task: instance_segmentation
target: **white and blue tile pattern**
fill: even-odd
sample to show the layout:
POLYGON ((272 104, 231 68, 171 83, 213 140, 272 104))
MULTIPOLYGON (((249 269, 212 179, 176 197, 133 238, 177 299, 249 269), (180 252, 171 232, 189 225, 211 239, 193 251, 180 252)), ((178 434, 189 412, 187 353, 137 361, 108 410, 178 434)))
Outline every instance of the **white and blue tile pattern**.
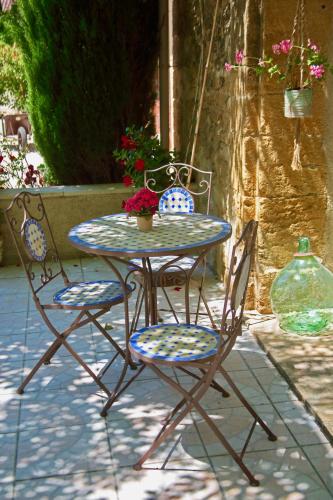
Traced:
POLYGON ((47 245, 45 233, 40 223, 34 219, 28 219, 24 226, 24 238, 27 249, 29 253, 34 260, 40 261, 44 261, 47 251, 47 245))
POLYGON ((181 361, 190 361, 203 359, 216 354, 220 340, 220 336, 214 331, 198 325, 170 324, 163 324, 141 329, 131 336, 130 342, 132 349, 138 353, 148 358, 159 360, 174 362, 181 361))
POLYGON ((159 203, 159 213, 194 213, 194 201, 192 196, 186 189, 179 187, 174 187, 176 188, 171 188, 165 191, 161 197, 159 203))
POLYGON ((126 214, 109 215, 87 221, 76 226, 69 232, 69 238, 74 245, 78 245, 82 249, 98 250, 107 253, 127 254, 131 256, 152 255, 156 256, 160 253, 169 254, 190 253, 197 248, 201 248, 213 243, 221 242, 229 238, 231 231, 231 224, 219 218, 198 213, 188 214, 161 214, 161 218, 154 216, 153 231, 143 232, 137 228, 136 218, 132 217, 127 218, 126 214))
MULTIPOLYGON (((53 298, 54 303, 66 306, 78 307, 91 306, 99 306, 105 304, 110 304, 119 300, 124 296, 121 284, 117 281, 106 281, 102 280, 100 281, 96 281, 75 283, 57 292, 53 298)), ((128 294, 132 291, 128 286, 128 294)))

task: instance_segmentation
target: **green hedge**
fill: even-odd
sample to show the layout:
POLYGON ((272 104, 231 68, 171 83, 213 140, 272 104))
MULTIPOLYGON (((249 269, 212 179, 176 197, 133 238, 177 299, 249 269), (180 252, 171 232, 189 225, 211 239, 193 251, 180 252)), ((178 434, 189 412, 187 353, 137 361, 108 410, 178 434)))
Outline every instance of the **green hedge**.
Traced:
POLYGON ((22 51, 28 87, 28 109, 36 143, 54 179, 63 184, 112 182, 120 178, 111 155, 113 150, 118 145, 120 136, 127 124, 143 124, 149 120, 154 97, 153 86, 158 50, 158 1, 153 0, 17 0, 15 22, 15 39, 22 51))

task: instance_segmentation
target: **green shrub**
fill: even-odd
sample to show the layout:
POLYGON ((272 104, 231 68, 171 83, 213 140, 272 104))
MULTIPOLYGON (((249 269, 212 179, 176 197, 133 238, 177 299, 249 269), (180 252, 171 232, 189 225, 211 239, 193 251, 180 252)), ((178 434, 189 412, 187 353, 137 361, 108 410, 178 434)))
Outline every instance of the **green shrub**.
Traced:
POLYGON ((108 182, 120 179, 121 173, 117 176, 112 153, 119 141, 120 135, 126 123, 146 123, 149 119, 154 96, 153 83, 158 47, 158 2, 154 0, 18 0, 13 8, 17 10, 14 19, 14 37, 22 52, 28 87, 28 111, 34 134, 34 140, 53 176, 58 182, 66 184, 108 182))

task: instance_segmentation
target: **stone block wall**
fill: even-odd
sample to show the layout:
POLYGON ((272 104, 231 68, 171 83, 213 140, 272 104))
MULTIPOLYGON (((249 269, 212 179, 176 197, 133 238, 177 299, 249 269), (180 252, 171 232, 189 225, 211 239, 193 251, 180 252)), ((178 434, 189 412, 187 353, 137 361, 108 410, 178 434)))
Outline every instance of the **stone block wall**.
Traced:
MULTIPOLYGON (((313 117, 304 120, 302 128, 302 170, 294 171, 291 167, 296 121, 283 117, 283 86, 264 77, 259 78, 245 68, 227 74, 223 69, 224 61, 233 61, 236 48, 243 48, 247 55, 259 56, 271 52, 271 45, 285 38, 290 38, 297 0, 220 0, 217 25, 202 112, 195 161, 199 167, 214 170, 213 212, 228 219, 233 225, 235 239, 244 223, 252 217, 259 221, 255 269, 248 306, 263 312, 270 312, 269 290, 275 274, 290 260, 299 236, 310 235, 314 251, 333 268, 333 76, 329 75, 323 88, 317 87, 314 93, 313 117)), ((175 74, 177 122, 176 146, 185 153, 193 139, 191 119, 195 114, 196 96, 202 80, 216 0, 185 0, 175 4, 174 28, 176 33, 174 50, 176 63, 175 74)), ((306 0, 307 35, 317 42, 333 63, 333 44, 331 35, 333 26, 333 6, 331 2, 306 0)), ((218 271, 223 274, 225 258, 228 248, 224 247, 215 256, 218 271)))

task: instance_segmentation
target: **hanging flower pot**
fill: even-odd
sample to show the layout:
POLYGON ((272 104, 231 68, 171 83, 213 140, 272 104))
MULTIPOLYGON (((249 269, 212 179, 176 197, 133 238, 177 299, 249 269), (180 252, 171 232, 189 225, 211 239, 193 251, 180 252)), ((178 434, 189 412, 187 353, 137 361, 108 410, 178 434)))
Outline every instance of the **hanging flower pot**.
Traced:
POLYGON ((301 88, 303 89, 291 90, 285 90, 284 95, 284 116, 288 118, 301 118, 308 117, 312 115, 312 88, 301 88))

